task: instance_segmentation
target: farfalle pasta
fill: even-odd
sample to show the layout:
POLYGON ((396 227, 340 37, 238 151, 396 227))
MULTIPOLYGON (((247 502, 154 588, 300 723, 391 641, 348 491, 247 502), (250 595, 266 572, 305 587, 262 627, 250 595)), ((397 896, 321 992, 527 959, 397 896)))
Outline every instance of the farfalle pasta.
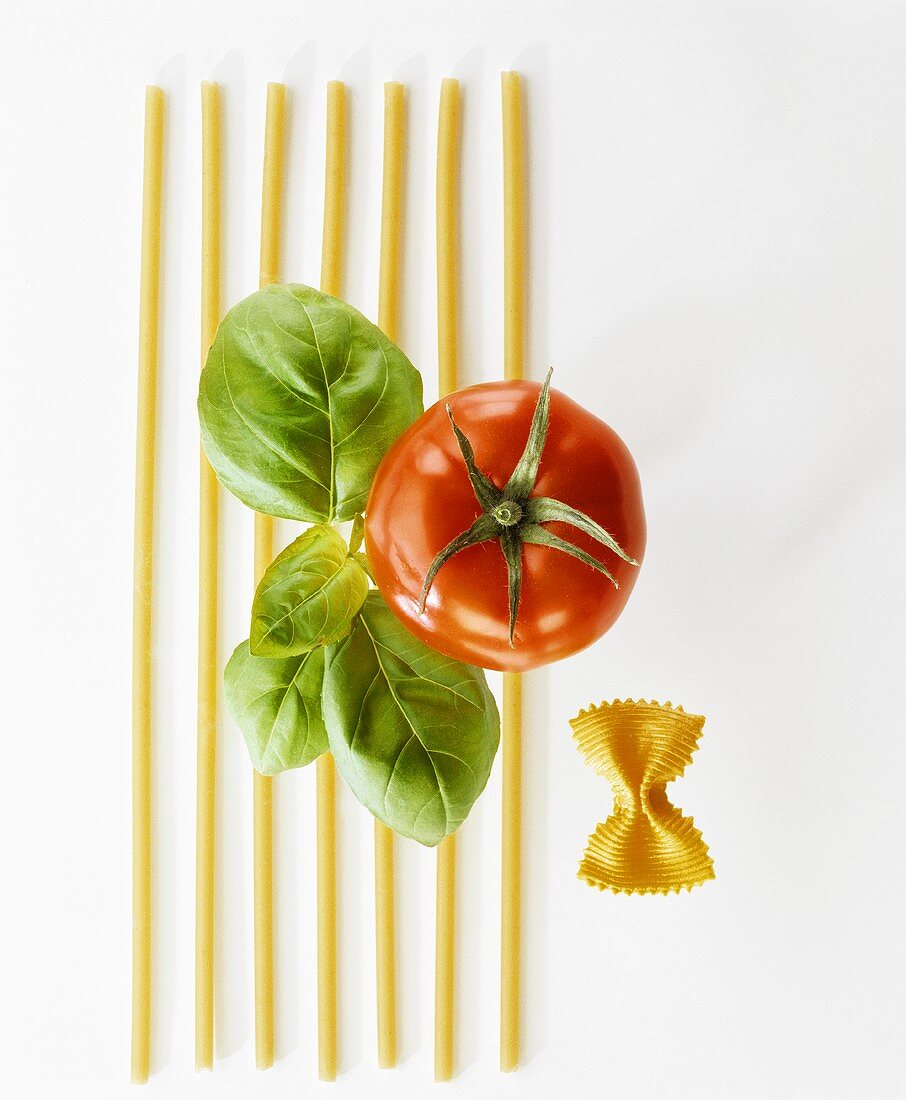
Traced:
POLYGON ((579 749, 590 766, 611 783, 615 802, 612 815, 591 834, 577 874, 590 885, 618 893, 667 893, 692 888, 714 877, 713 863, 700 831, 666 798, 666 784, 682 775, 698 745, 705 719, 667 703, 619 700, 582 710, 570 723, 579 749))

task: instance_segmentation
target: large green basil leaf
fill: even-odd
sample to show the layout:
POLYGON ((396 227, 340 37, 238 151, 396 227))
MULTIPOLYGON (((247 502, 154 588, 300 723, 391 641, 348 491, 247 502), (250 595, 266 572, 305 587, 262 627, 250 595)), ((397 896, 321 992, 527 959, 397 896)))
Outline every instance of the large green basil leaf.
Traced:
POLYGON ((218 330, 201 375, 198 404, 204 449, 221 482, 247 505, 267 514, 313 522, 345 520, 364 510, 373 475, 388 446, 422 413, 421 377, 400 349, 363 315, 344 302, 302 285, 273 285, 246 298, 227 313, 218 330))
POLYGON ((261 658, 251 654, 246 640, 238 646, 227 664, 224 675, 226 701, 231 714, 243 733, 254 767, 263 774, 272 775, 288 769, 306 765, 329 748, 322 714, 321 699, 325 650, 321 648, 287 659, 261 658))
POLYGON ((349 556, 346 543, 333 527, 318 524, 310 528, 282 551, 265 572, 258 587, 253 604, 249 645, 252 654, 269 657, 293 656, 335 641, 346 635, 368 592, 368 578, 360 564, 349 556))
POLYGON ((427 845, 435 845, 461 825, 487 782, 499 740, 499 714, 481 669, 455 662, 428 647, 408 633, 376 592, 370 593, 348 636, 327 649, 323 705, 330 746, 340 773, 358 799, 379 819, 396 831, 427 845))

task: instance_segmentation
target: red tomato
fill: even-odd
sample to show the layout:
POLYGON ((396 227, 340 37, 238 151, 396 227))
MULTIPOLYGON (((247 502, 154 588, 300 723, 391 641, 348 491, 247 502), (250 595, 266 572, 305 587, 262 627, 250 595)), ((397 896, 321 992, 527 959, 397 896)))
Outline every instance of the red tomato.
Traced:
MULTIPOLYGON (((563 658, 591 644, 613 625, 629 598, 639 570, 590 536, 561 521, 543 524, 548 530, 584 550, 606 566, 620 587, 590 566, 557 549, 526 543, 522 548, 522 590, 512 647, 509 638, 508 570, 498 539, 464 549, 443 564, 433 581, 423 613, 418 611, 423 584, 434 557, 482 513, 442 400, 430 408, 390 447, 375 476, 365 516, 366 549, 376 584, 391 609, 412 634, 449 657, 489 669, 523 671, 563 658)), ((630 556, 641 562, 645 547, 646 527, 638 471, 626 446, 609 426, 560 392, 550 390, 549 427, 532 496, 555 498, 582 512, 602 526, 630 556)), ((523 453, 541 388, 536 382, 499 382, 471 386, 448 397, 457 424, 473 446, 477 466, 502 490, 523 453)))

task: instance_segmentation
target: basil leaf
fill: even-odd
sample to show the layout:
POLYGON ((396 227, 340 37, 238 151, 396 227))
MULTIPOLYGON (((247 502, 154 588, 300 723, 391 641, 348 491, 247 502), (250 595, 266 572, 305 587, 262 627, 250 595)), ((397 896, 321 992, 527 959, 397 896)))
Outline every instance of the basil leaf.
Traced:
POLYGON ((261 658, 251 654, 246 640, 238 646, 227 664, 224 675, 226 701, 231 714, 243 733, 254 766, 261 774, 272 775, 285 770, 306 765, 327 750, 328 742, 322 715, 321 698, 325 651, 321 648, 287 659, 261 658))
POLYGON ((388 446, 422 413, 422 379, 405 355, 373 324, 347 303, 302 285, 274 285, 249 296, 228 312, 220 326, 201 375, 198 405, 204 449, 221 482, 247 505, 266 514, 313 522, 351 519, 364 510, 373 475, 388 446))
POLYGON ((327 649, 322 706, 330 744, 339 772, 361 803, 392 829, 423 844, 435 845, 461 825, 487 782, 499 740, 499 714, 482 670, 447 659, 409 634, 375 591, 367 598, 350 634, 327 649))
POLYGON ((340 534, 330 526, 318 525, 310 528, 281 552, 264 573, 254 598, 249 645, 251 654, 268 657, 285 657, 299 654, 342 638, 347 633, 367 594, 369 581, 362 567, 349 555, 347 546, 340 534))

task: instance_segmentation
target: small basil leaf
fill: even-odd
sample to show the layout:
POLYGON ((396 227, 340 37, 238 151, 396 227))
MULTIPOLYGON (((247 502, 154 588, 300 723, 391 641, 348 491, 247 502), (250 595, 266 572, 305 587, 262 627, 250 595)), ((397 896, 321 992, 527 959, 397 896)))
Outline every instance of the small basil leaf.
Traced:
POLYGON ((359 564, 348 555, 347 545, 337 531, 330 526, 318 525, 310 528, 282 551, 265 572, 257 589, 253 605, 249 646, 252 654, 267 657, 285 657, 299 654, 343 638, 368 593, 368 578, 359 564))
POLYGON ((349 539, 348 548, 350 556, 356 555, 360 551, 364 537, 364 516, 360 513, 355 516, 349 539))
POLYGON ((409 634, 375 591, 370 593, 348 636, 327 649, 323 702, 329 741, 339 772, 359 800, 388 827, 423 844, 434 846, 462 824, 487 782, 499 740, 499 714, 482 670, 446 658, 409 634))
POLYGON ((279 659, 257 657, 251 654, 246 640, 238 646, 227 664, 224 675, 226 701, 231 714, 243 733, 253 765, 262 774, 269 775, 308 764, 328 749, 328 741, 322 715, 321 698, 325 649, 317 649, 296 657, 279 659))
POLYGON ((338 299, 301 285, 273 285, 246 298, 225 315, 201 373, 198 405, 204 449, 221 482, 247 505, 263 513, 311 522, 347 520, 364 510, 374 472, 388 447, 422 412, 422 379, 402 351, 358 311, 338 299))

